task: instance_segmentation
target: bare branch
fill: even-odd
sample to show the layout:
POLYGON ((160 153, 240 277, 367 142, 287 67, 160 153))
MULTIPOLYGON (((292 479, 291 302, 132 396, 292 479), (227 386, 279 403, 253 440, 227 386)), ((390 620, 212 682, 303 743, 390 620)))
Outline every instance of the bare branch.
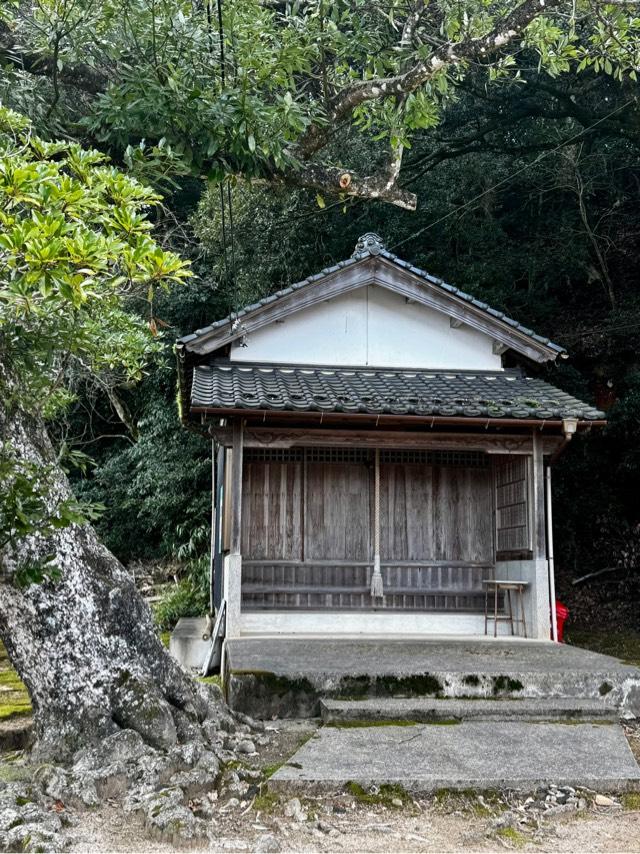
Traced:
POLYGON ((407 210, 415 210, 417 202, 416 195, 407 190, 397 187, 396 180, 400 170, 403 150, 400 148, 392 153, 388 168, 373 176, 358 176, 354 172, 338 167, 320 165, 313 163, 305 163, 301 168, 275 176, 274 180, 292 186, 312 188, 324 192, 357 198, 370 199, 377 199, 407 210))

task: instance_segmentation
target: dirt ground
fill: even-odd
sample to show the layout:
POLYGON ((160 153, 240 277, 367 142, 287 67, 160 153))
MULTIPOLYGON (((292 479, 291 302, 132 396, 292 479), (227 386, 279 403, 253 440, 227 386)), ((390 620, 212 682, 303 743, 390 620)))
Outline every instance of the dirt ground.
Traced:
MULTIPOLYGON (((265 780, 317 729, 318 721, 271 721, 270 743, 254 754, 226 769, 219 788, 203 795, 189 804, 200 813, 203 799, 209 799, 212 844, 205 840, 192 846, 190 850, 235 852, 386 852, 453 852, 518 850, 545 852, 640 852, 640 792, 612 797, 608 806, 595 805, 596 792, 584 788, 574 793, 580 807, 550 806, 546 789, 528 795, 510 792, 458 793, 447 791, 414 797, 400 788, 396 791, 342 789, 312 796, 303 792, 273 793, 265 780)), ((78 854, 106 852, 170 852, 185 849, 184 841, 150 838, 137 814, 125 814, 119 802, 107 801, 95 810, 74 810, 58 802, 56 808, 63 808, 68 820, 71 843, 65 850, 78 854)), ((0 779, 25 779, 31 768, 27 753, 0 754, 0 779)), ((639 755, 640 729, 629 723, 626 734, 639 755)))
MULTIPOLYGON (((493 826, 494 819, 476 816, 472 808, 453 805, 450 812, 446 805, 420 800, 408 808, 400 809, 382 807, 368 808, 353 803, 342 811, 341 799, 327 797, 315 802, 318 817, 295 823, 279 808, 266 815, 252 809, 219 815, 215 820, 217 826, 216 843, 194 850, 233 851, 254 851, 265 834, 273 834, 282 851, 321 852, 450 852, 524 850, 547 852, 640 852, 640 811, 611 810, 566 814, 541 821, 538 827, 503 834, 493 826)), ((74 831, 76 841, 69 850, 75 852, 170 852, 177 850, 173 845, 148 839, 139 823, 125 820, 119 808, 107 805, 96 812, 82 814, 74 831)))

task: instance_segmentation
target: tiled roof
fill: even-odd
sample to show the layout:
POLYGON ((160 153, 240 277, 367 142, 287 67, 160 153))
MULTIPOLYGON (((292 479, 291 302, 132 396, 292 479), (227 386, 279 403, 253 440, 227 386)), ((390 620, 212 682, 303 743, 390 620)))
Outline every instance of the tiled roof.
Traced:
POLYGON ((218 362, 211 365, 201 365, 194 368, 191 402, 193 408, 286 411, 303 411, 431 416, 457 416, 499 418, 556 419, 573 417, 582 420, 603 419, 603 413, 540 379, 527 377, 519 369, 494 372, 428 371, 358 368, 257 365, 218 362))
POLYGON ((476 307, 495 319, 501 321, 520 333, 545 346, 559 354, 566 350, 543 336, 536 334, 533 330, 468 294, 402 259, 385 249, 380 239, 375 234, 376 241, 366 241, 368 234, 359 240, 353 256, 287 287, 261 300, 247 306, 236 313, 213 323, 179 339, 178 344, 188 345, 201 337, 233 324, 240 326, 243 317, 286 296, 299 289, 316 282, 340 270, 351 266, 368 257, 379 256, 384 258, 431 284, 436 285, 446 292, 476 307))

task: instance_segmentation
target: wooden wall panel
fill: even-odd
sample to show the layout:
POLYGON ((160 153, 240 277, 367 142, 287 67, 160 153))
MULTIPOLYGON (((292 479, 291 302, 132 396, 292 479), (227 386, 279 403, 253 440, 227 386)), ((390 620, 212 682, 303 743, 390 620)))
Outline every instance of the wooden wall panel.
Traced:
POLYGON ((364 463, 346 463, 306 462, 305 502, 305 537, 304 552, 306 560, 342 560, 365 561, 371 560, 371 468, 364 463))
POLYGON ((302 461, 284 462, 245 461, 243 472, 242 554, 246 559, 302 560, 303 466, 302 461))
POLYGON ((294 459, 256 459, 249 456, 244 461, 243 546, 243 606, 250 608, 402 609, 411 610, 481 610, 484 599, 482 580, 492 575, 494 563, 493 471, 490 467, 446 465, 431 461, 385 461, 381 467, 381 543, 385 599, 373 600, 369 592, 373 555, 373 472, 371 463, 347 458, 337 462, 324 452, 320 460, 307 453, 294 459))
POLYGON ((493 561, 493 508, 491 472, 489 468, 469 468, 408 464, 384 464, 381 468, 381 551, 383 560, 452 561, 493 561))
POLYGON ((425 465, 394 463, 382 463, 381 468, 381 556, 383 560, 426 560, 434 558, 433 536, 431 467, 425 465))

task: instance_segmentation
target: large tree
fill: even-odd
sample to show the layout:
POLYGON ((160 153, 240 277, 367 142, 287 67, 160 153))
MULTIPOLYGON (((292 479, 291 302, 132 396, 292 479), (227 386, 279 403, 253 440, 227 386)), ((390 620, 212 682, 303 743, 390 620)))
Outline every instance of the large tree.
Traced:
POLYGON ((104 737, 120 728, 133 728, 155 747, 169 747, 183 737, 193 739, 199 723, 215 711, 215 703, 168 655, 157 636, 149 610, 136 591, 132 577, 100 543, 88 522, 99 509, 74 499, 63 470, 64 460, 51 444, 44 423, 70 401, 77 379, 91 377, 106 394, 115 395, 119 383, 139 379, 156 344, 152 307, 155 289, 185 279, 189 270, 177 256, 161 250, 153 240, 145 211, 159 202, 157 195, 109 165, 102 155, 65 142, 49 143, 37 138, 22 117, 0 108, 0 444, 0 636, 28 689, 34 706, 38 753, 56 758, 68 757, 85 742, 104 737))

